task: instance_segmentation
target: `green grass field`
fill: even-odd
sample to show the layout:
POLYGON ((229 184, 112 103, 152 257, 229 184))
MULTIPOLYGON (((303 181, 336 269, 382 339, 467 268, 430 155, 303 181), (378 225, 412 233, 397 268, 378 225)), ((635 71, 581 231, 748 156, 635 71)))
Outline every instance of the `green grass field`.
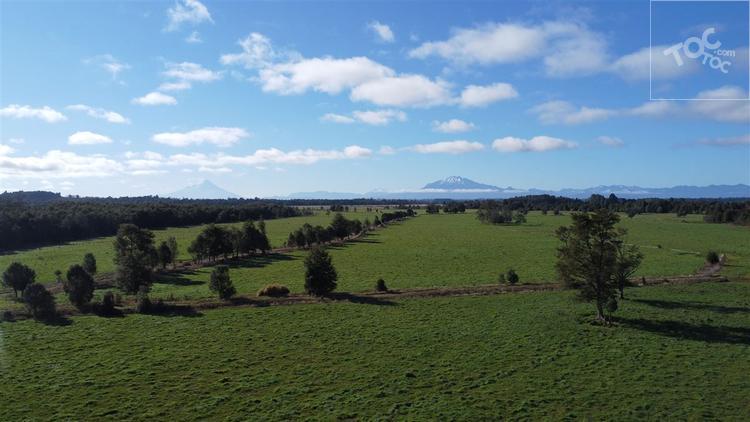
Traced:
MULTIPOLYGON (((54 272, 59 269, 64 272, 72 264, 81 262, 85 253, 92 252, 96 256, 99 272, 114 272, 113 255, 113 245, 114 236, 26 250, 8 254, 0 254, 0 268, 5 269, 12 261, 18 261, 30 266, 37 272, 38 281, 51 282, 55 279, 54 272)), ((315 215, 271 220, 266 221, 268 238, 273 247, 280 247, 287 239, 290 232, 298 228, 307 222, 314 225, 329 225, 333 215, 327 215, 323 211, 315 215)), ((186 260, 190 259, 187 248, 204 226, 193 226, 164 229, 160 230, 154 230, 156 244, 173 235, 179 243, 179 260, 186 260)), ((350 218, 374 218, 375 214, 370 214, 363 212, 343 213, 350 218)), ((240 227, 243 223, 221 224, 221 226, 235 226, 240 227)))
POLYGON ((75 317, 68 326, 47 326, 31 321, 0 323, 0 420, 247 420, 332 419, 495 420, 501 419, 684 420, 746 420, 750 410, 750 283, 705 283, 629 289, 614 328, 591 325, 592 305, 573 302, 570 292, 555 292, 404 300, 377 305, 345 303, 257 308, 224 308, 189 317, 129 315, 123 318, 75 317))
MULTIPOLYGON (((340 291, 370 291, 378 278, 383 277, 390 288, 479 285, 496 282, 499 273, 514 268, 519 274, 523 283, 541 283, 555 280, 554 259, 558 242, 553 233, 559 226, 569 224, 570 217, 529 213, 527 224, 516 226, 497 226, 481 224, 472 213, 454 215, 422 215, 375 232, 363 239, 330 249, 338 272, 340 291)), ((703 266, 706 252, 711 249, 727 254, 730 263, 722 272, 732 278, 750 276, 750 227, 703 223, 700 216, 677 217, 672 214, 652 214, 623 219, 621 225, 629 230, 628 241, 640 246, 645 258, 637 275, 654 276, 689 275, 703 266)), ((253 294, 260 288, 271 283, 286 284, 294 293, 303 291, 303 267, 304 251, 247 259, 232 265, 231 276, 239 294, 253 294)), ((66 262, 77 262, 85 251, 92 250, 97 255, 101 272, 112 271, 110 238, 45 248, 0 257, 0 269, 14 258, 30 264, 40 273, 50 277, 54 268, 68 268, 66 262)), ((194 272, 164 277, 153 286, 153 296, 178 299, 211 297, 207 282, 212 268, 207 267, 194 272)), ((269 236, 274 245, 280 245, 290 232, 305 222, 324 225, 330 223, 331 215, 319 214, 314 216, 267 221, 269 236)), ((172 234, 177 237, 185 259, 186 246, 199 230, 198 226, 157 231, 157 240, 172 234)), ((365 219, 365 213, 349 213, 347 217, 365 219)))

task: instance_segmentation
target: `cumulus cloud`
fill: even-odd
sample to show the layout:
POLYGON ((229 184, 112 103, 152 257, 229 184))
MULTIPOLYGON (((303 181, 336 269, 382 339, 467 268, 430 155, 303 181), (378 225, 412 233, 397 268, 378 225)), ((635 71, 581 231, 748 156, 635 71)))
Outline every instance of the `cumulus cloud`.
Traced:
POLYGON ((377 36, 379 41, 390 43, 395 42, 395 36, 393 32, 389 26, 381 23, 377 21, 373 21, 368 24, 368 28, 377 36))
POLYGON ((152 141, 176 147, 183 147, 193 145, 200 145, 204 143, 212 144, 221 147, 228 147, 233 145, 241 140, 250 136, 248 132, 241 128, 229 127, 208 127, 186 132, 175 132, 159 133, 152 136, 152 141))
POLYGON ((618 113, 609 109, 585 107, 576 107, 570 103, 565 101, 550 101, 533 107, 530 111, 538 116, 539 121, 545 124, 556 124, 560 123, 570 125, 589 123, 606 119, 618 113))
POLYGON ((112 139, 104 135, 103 135, 88 131, 80 131, 76 132, 69 136, 68 140, 68 144, 73 145, 90 145, 105 144, 112 143, 112 139))
POLYGON ((349 124, 357 122, 354 118, 344 115, 333 113, 327 113, 321 117, 321 120, 327 122, 343 124, 349 124))
POLYGON ((0 176, 22 178, 66 178, 110 176, 122 171, 124 167, 121 163, 101 155, 79 155, 75 153, 56 150, 52 150, 40 156, 0 156, 0 176))
POLYGON ((452 36, 446 40, 426 42, 409 52, 410 57, 423 59, 434 56, 439 57, 462 66, 473 64, 488 65, 496 64, 519 63, 534 59, 542 59, 548 76, 580 76, 600 71, 607 67, 609 59, 606 43, 603 36, 578 23, 555 21, 532 25, 517 23, 490 23, 471 28, 460 28, 453 30, 452 36))
POLYGON ((175 79, 180 81, 197 82, 209 82, 221 79, 222 75, 221 72, 212 71, 203 67, 199 64, 188 62, 184 62, 180 63, 166 63, 166 70, 162 73, 165 77, 175 79))
POLYGON ((380 126, 386 125, 393 121, 406 121, 407 117, 403 111, 391 109, 384 109, 380 110, 358 111, 352 112, 351 116, 331 113, 328 113, 321 117, 321 120, 334 123, 347 124, 358 122, 364 123, 369 125, 380 126))
POLYGON ((557 138, 546 136, 537 136, 527 140, 527 139, 512 137, 506 137, 494 140, 492 144, 493 149, 500 152, 543 152, 561 149, 572 149, 577 147, 576 143, 557 138))
POLYGON ((389 146, 381 146, 381 147, 379 150, 379 154, 384 155, 392 155, 396 153, 396 150, 393 148, 389 146))
POLYGON ((672 79, 684 76, 695 72, 699 66, 699 62, 692 60, 685 61, 682 66, 678 66, 671 55, 668 56, 663 54, 664 50, 670 47, 666 45, 659 45, 651 48, 647 47, 641 49, 637 51, 623 56, 614 61, 610 68, 610 70, 624 79, 629 80, 649 80, 650 77, 656 80, 672 79))
POLYGON ((625 144, 624 143, 620 138, 607 136, 601 136, 597 138, 597 142, 610 147, 614 147, 616 148, 621 147, 625 144))
POLYGON ((141 97, 134 98, 131 103, 146 106, 169 105, 173 105, 177 104, 177 100, 173 97, 169 95, 154 91, 147 94, 141 97))
POLYGON ((43 106, 42 108, 35 108, 25 105, 12 104, 0 109, 0 116, 18 119, 36 118, 49 123, 54 123, 67 120, 67 117, 61 113, 47 106, 43 106))
POLYGON ((14 148, 8 145, 0 144, 0 156, 6 156, 11 154, 16 151, 15 150, 14 148))
POLYGON ((120 61, 110 54, 104 54, 88 58, 83 60, 84 64, 96 66, 108 72, 111 76, 113 81, 118 81, 119 74, 123 71, 132 68, 129 64, 120 61))
POLYGON ((189 23, 195 25, 204 22, 209 22, 214 23, 207 8, 199 0, 177 0, 173 7, 169 8, 167 11, 168 22, 165 28, 166 31, 174 31, 180 28, 183 23, 189 23))
POLYGON ((440 80, 434 81, 422 75, 410 74, 379 78, 368 81, 354 87, 351 92, 350 97, 353 101, 367 101, 377 105, 403 107, 407 106, 426 107, 448 103, 452 100, 448 84, 440 80))
POLYGON ((66 106, 66 108, 70 110, 80 111, 84 112, 91 117, 108 121, 108 122, 113 123, 121 124, 130 123, 130 120, 118 113, 113 111, 109 111, 102 108, 95 108, 87 105, 79 104, 66 106))
POLYGON ((485 86, 469 85, 462 91, 458 101, 461 106, 466 107, 482 107, 495 102, 515 98, 519 95, 512 85, 505 83, 496 83, 491 85, 485 86))
POLYGON ((466 132, 475 129, 475 124, 458 119, 451 119, 447 121, 432 121, 433 130, 438 132, 445 133, 457 133, 466 132))
MULTIPOLYGON (((223 65, 239 65, 258 72, 252 80, 258 83, 263 91, 286 95, 302 94, 310 91, 336 95, 349 90, 349 98, 355 102, 367 102, 386 107, 427 107, 461 103, 461 98, 453 98, 450 84, 440 79, 432 79, 424 75, 399 73, 389 67, 363 56, 344 58, 325 57, 304 58, 299 52, 277 52, 268 38, 258 33, 252 33, 238 42, 242 52, 222 55, 220 60, 223 65)), ((510 86, 505 84, 496 84, 489 87, 469 87, 464 98, 465 106, 483 105, 518 94, 510 86)))
POLYGON ((484 149, 484 145, 478 142, 472 142, 464 140, 456 140, 454 141, 446 141, 428 144, 418 144, 408 148, 409 149, 416 152, 426 154, 436 153, 453 154, 460 154, 478 151, 484 149))
POLYGON ((748 92, 742 88, 735 86, 725 86, 711 90, 706 90, 699 93, 696 98, 704 101, 691 101, 688 106, 690 111, 701 116, 722 122, 741 123, 750 123, 750 101, 748 101, 748 92))

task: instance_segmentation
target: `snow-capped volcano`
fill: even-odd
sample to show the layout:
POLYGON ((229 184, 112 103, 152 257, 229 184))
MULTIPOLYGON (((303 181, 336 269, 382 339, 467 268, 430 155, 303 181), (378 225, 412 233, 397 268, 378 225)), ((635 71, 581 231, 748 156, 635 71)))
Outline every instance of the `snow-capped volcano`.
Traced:
POLYGON ((165 196, 173 198, 198 199, 220 199, 239 198, 240 196, 222 189, 210 181, 209 180, 205 180, 198 184, 186 187, 165 196))
POLYGON ((444 179, 430 183, 429 183, 422 188, 424 190, 430 189, 431 190, 471 190, 494 191, 502 190, 496 186, 479 183, 464 177, 458 176, 451 176, 444 179))

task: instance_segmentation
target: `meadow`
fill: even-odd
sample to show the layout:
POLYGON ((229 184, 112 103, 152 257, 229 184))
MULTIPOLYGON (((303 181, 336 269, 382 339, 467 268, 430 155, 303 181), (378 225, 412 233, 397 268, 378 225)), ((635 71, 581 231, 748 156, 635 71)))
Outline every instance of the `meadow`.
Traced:
MULTIPOLYGON (((382 277, 391 289, 442 286, 464 286, 496 283, 500 273, 512 268, 518 272, 522 283, 543 283, 557 280, 554 265, 558 241, 553 232, 560 226, 569 224, 569 215, 554 216, 533 212, 528 215, 528 223, 521 225, 482 225, 470 211, 465 214, 422 214, 415 218, 390 225, 353 242, 329 248, 339 275, 338 290, 352 292, 372 290, 377 279, 382 277)), ((623 217, 620 226, 629 229, 627 241, 639 246, 646 258, 636 275, 649 277, 693 274, 704 265, 706 251, 715 250, 728 256, 728 265, 721 271, 730 278, 749 277, 750 270, 750 228, 724 224, 707 224, 697 215, 678 217, 673 214, 648 214, 632 218, 623 217)), ((304 250, 250 258, 231 263, 230 275, 239 294, 251 295, 268 283, 286 284, 293 292, 303 292, 304 250)), ((55 247, 43 248, 0 257, 0 268, 15 259, 33 266, 42 277, 49 277, 54 268, 67 268, 66 262, 78 262, 86 251, 94 251, 98 259, 101 272, 112 271, 110 237, 55 247)), ((207 286, 212 267, 160 276, 152 289, 152 297, 184 299, 213 297, 207 286)), ((312 216, 267 221, 268 236, 274 246, 281 245, 291 231, 305 223, 327 225, 333 216, 320 213, 312 216)), ((181 258, 185 259, 187 246, 201 228, 191 227, 156 231, 156 239, 162 239, 169 235, 177 237, 182 253, 181 258)), ((374 214, 346 213, 348 218, 374 218, 374 214)))
POLYGON ((571 292, 547 292, 478 297, 408 299, 372 304, 340 303, 259 308, 221 308, 186 317, 131 315, 119 318, 75 317, 69 325, 49 326, 31 321, 0 323, 0 420, 211 420, 368 419, 465 420, 492 419, 745 420, 750 411, 750 377, 750 284, 733 282, 629 288, 614 327, 591 325, 592 305, 573 301, 571 292))

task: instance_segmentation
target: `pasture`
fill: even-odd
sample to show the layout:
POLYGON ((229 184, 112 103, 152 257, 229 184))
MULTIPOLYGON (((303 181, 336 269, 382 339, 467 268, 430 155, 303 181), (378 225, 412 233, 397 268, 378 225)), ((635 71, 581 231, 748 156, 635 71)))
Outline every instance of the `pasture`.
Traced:
MULTIPOLYGON (((382 276, 391 289, 440 286, 463 286, 495 283, 499 274, 513 268, 519 273, 522 283, 543 283, 555 280, 555 253, 558 241, 554 233, 559 226, 569 224, 569 215, 554 216, 533 212, 528 215, 528 223, 521 225, 482 225, 471 212, 464 214, 421 214, 417 217, 376 231, 363 238, 330 249, 339 277, 338 290, 354 292, 372 290, 376 280, 382 276)), ((639 246, 646 258, 636 276, 652 276, 689 275, 701 268, 707 251, 711 249, 727 254, 729 260, 722 273, 730 278, 747 277, 750 273, 750 229, 746 227, 704 223, 699 215, 679 217, 672 214, 651 214, 622 219, 620 225, 629 230, 628 241, 639 246)), ((244 259, 231 263, 231 277, 239 294, 251 295, 266 284, 277 283, 286 285, 294 292, 303 292, 303 262, 305 250, 244 259)), ((54 247, 48 247, 0 257, 0 269, 15 259, 27 263, 37 270, 43 280, 51 280, 55 268, 65 269, 71 263, 78 262, 87 250, 96 254, 101 272, 112 271, 112 238, 105 238, 54 247)), ((187 299, 212 297, 207 284, 212 267, 159 276, 152 290, 152 297, 187 299)), ((268 236, 274 246, 280 245, 291 231, 304 223, 327 225, 333 216, 321 213, 311 216, 267 221, 268 236)), ((200 226, 156 231, 157 241, 172 235, 179 240, 182 260, 187 258, 186 247, 199 231, 200 226)), ((347 213, 348 218, 372 219, 375 214, 347 213)))
POLYGON ((614 328, 590 324, 592 305, 573 301, 571 292, 553 292, 403 300, 365 304, 344 303, 256 308, 223 308, 185 317, 130 315, 121 318, 75 317, 69 326, 47 326, 31 321, 0 323, 1 420, 140 420, 169 418, 174 420, 241 419, 286 420, 295 418, 332 419, 556 419, 708 419, 741 420, 749 414, 750 364, 750 283, 704 283, 680 286, 659 286, 628 289, 614 328))

